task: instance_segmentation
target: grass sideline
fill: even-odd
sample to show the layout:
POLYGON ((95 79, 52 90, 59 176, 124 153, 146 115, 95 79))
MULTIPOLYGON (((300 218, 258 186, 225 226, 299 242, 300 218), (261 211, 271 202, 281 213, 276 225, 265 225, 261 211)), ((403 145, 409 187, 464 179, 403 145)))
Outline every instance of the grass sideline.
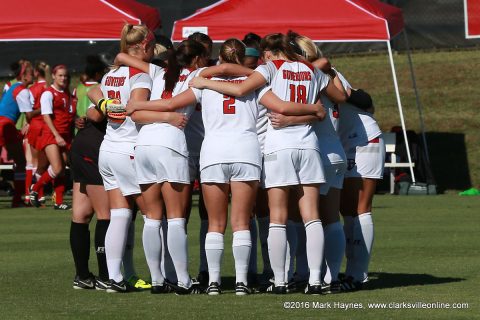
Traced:
MULTIPOLYGON (((370 269, 371 275, 370 289, 354 293, 313 297, 297 294, 282 296, 260 294, 237 298, 231 289, 225 294, 217 297, 199 296, 153 295, 149 293, 116 294, 72 289, 74 270, 69 244, 70 214, 49 209, 8 209, 8 198, 0 198, 0 284, 0 318, 5 319, 146 319, 157 317, 165 319, 228 319, 232 318, 271 319, 297 318, 310 319, 325 317, 332 319, 469 319, 480 318, 478 294, 480 256, 478 250, 480 219, 477 211, 480 206, 480 197, 460 197, 451 195, 406 197, 383 195, 374 199, 375 238, 374 251, 370 269), (368 309, 368 303, 388 303, 393 302, 468 303, 468 309, 368 309), (334 303, 362 303, 363 309, 334 309, 334 303), (310 303, 310 308, 284 309, 284 302, 310 303), (314 303, 330 303, 331 309, 312 308, 314 303)), ((196 208, 188 225, 191 274, 195 276, 198 265, 198 240, 199 221, 196 208)), ((148 276, 141 243, 143 223, 137 222, 135 259, 139 275, 148 276)), ((230 283, 234 274, 231 248, 231 232, 227 231, 223 274, 230 283)), ((96 272, 96 261, 93 250, 91 256, 91 270, 96 272)), ((93 240, 93 225, 90 233, 93 240)))
MULTIPOLYGON (((449 152, 452 146, 441 140, 435 143, 430 140, 432 163, 441 189, 465 189, 471 185, 480 188, 480 135, 478 131, 479 116, 476 108, 480 97, 480 91, 477 87, 480 82, 480 73, 474 71, 480 69, 480 55, 478 50, 461 50, 457 51, 441 51, 417 52, 412 55, 421 99, 424 109, 425 125, 427 132, 459 134, 460 141, 456 140, 455 144, 465 144, 465 150, 459 150, 467 154, 459 154, 457 150, 449 152), (458 183, 458 179, 466 180, 458 183)), ((376 107, 376 117, 383 131, 389 131, 391 127, 400 123, 387 51, 383 53, 333 57, 332 61, 349 80, 353 86, 363 88, 372 94, 376 107)), ((407 128, 419 132, 419 120, 408 65, 407 55, 396 53, 394 57, 407 128)), ((78 84, 78 76, 74 76, 72 85, 78 84)), ((0 78, 0 85, 3 89, 3 83, 0 78)))

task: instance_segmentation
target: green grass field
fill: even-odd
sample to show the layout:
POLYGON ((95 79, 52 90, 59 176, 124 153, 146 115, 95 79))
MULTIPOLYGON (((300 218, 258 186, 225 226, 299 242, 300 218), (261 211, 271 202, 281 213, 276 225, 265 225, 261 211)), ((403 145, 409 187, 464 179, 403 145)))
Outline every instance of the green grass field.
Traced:
MULTIPOLYGON (((154 318, 171 319, 319 319, 469 319, 480 318, 480 309, 478 296, 480 256, 479 251, 480 232, 479 197, 461 197, 452 195, 432 196, 379 196, 374 199, 375 240, 374 251, 370 269, 371 279, 368 289, 360 292, 313 297, 300 294, 281 296, 261 294, 242 297, 235 296, 231 289, 219 297, 198 296, 152 295, 147 292, 115 295, 102 292, 72 289, 74 268, 69 246, 70 217, 68 213, 55 211, 51 209, 8 209, 8 198, 1 198, 0 206, 0 243, 0 319, 150 319, 154 318), (468 309, 374 309, 368 307, 368 303, 468 303, 468 309), (363 305, 362 309, 343 309, 334 303, 355 303, 363 305), (284 309, 284 303, 299 302, 298 307, 309 304, 309 308, 284 309), (325 310, 319 304, 314 308, 314 303, 324 303, 325 310)), ((191 274, 196 275, 198 264, 198 238, 199 220, 195 209, 188 228, 190 246, 191 274)), ((149 277, 141 243, 143 223, 139 221, 137 225, 136 266, 142 276, 149 277)), ((231 232, 226 238, 223 275, 230 284, 234 274, 231 250, 231 232)), ((91 252, 91 270, 96 271, 95 254, 91 252)))

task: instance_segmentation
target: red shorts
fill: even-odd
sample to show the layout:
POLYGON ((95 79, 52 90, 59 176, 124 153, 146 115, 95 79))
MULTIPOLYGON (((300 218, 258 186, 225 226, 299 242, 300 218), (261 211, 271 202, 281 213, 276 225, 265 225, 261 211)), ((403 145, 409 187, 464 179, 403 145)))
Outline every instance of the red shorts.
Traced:
POLYGON ((42 131, 43 123, 34 122, 30 124, 29 129, 27 134, 27 138, 28 142, 33 148, 38 149, 38 142, 40 138, 42 131))
POLYGON ((20 132, 16 127, 14 122, 10 119, 6 117, 0 116, 0 146, 4 146, 7 144, 17 143, 22 141, 22 136, 20 132))
MULTIPOLYGON (((36 149, 40 151, 45 149, 46 146, 53 144, 57 144, 56 140, 54 136, 47 126, 46 128, 46 126, 42 128, 42 132, 36 143, 36 149)), ((61 149, 71 150, 70 149, 72 141, 72 137, 71 134, 67 133, 59 133, 66 142, 66 146, 61 149)))

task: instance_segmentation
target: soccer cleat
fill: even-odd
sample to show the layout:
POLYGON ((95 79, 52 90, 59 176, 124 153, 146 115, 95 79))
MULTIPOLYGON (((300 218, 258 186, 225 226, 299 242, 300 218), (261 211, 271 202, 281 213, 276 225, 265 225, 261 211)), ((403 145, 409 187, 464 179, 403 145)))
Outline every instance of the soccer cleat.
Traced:
POLYGON ((363 283, 358 281, 356 281, 350 276, 349 276, 345 278, 344 279, 341 283, 341 287, 342 291, 350 292, 355 291, 361 290, 363 287, 363 283))
POLYGON ((237 282, 235 286, 235 291, 236 295, 240 295, 239 296, 243 295, 247 295, 252 294, 254 293, 253 289, 250 288, 242 282, 237 282))
POLYGON ((43 195, 42 197, 39 197, 39 202, 42 204, 40 205, 45 205, 46 201, 46 199, 43 195))
POLYGON ((151 294, 162 294, 174 292, 171 286, 168 283, 164 282, 163 284, 159 285, 154 283, 153 285, 152 283, 150 290, 151 294))
POLYGON ((207 288, 206 288, 205 292, 209 295, 218 295, 222 293, 220 286, 217 282, 211 282, 207 288))
POLYGON ((126 293, 128 290, 126 282, 124 281, 117 282, 110 278, 108 286, 106 290, 107 293, 126 293))
POLYGON ((38 192, 37 192, 33 190, 33 185, 30 186, 29 196, 30 194, 29 200, 32 205, 36 207, 40 207, 41 205, 40 200, 39 202, 38 192))
POLYGON ((322 286, 319 282, 318 284, 312 284, 314 285, 308 284, 307 287, 306 287, 304 292, 305 294, 314 295, 321 295, 322 293, 322 286))
POLYGON ((286 285, 275 286, 275 284, 272 284, 266 288, 265 292, 275 294, 286 294, 287 292, 287 290, 286 285))
POLYGON ((327 290, 323 292, 333 294, 340 293, 344 290, 342 290, 342 285, 340 281, 332 281, 329 286, 328 290, 327 290))
POLYGON ((84 279, 81 279, 77 274, 73 282, 73 288, 76 289, 95 289, 95 278, 91 273, 90 276, 84 279))
POLYGON ((192 283, 191 283, 190 287, 186 287, 183 283, 179 282, 178 281, 177 285, 172 285, 176 295, 183 295, 196 294, 200 294, 204 292, 201 288, 200 284, 194 279, 192 279, 192 283))
POLYGON ((100 291, 104 291, 108 289, 109 281, 107 280, 103 280, 98 277, 96 277, 95 280, 95 289, 100 291))
POLYGON ((71 205, 63 203, 59 204, 54 204, 54 209, 57 210, 62 210, 64 211, 71 210, 71 205))
POLYGON ((130 285, 132 287, 139 291, 151 289, 152 288, 152 284, 134 275, 135 276, 131 276, 127 281, 130 285))

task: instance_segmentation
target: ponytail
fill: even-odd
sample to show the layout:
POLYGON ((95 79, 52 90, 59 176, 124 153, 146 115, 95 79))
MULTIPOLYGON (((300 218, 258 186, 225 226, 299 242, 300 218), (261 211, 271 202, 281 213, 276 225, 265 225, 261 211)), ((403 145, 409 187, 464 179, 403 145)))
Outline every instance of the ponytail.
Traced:
POLYGON ((262 39, 260 45, 262 52, 267 50, 272 51, 272 53, 276 55, 281 54, 285 56, 289 60, 294 61, 298 61, 300 60, 290 44, 287 36, 283 34, 279 33, 274 33, 276 34, 271 34, 262 39))

